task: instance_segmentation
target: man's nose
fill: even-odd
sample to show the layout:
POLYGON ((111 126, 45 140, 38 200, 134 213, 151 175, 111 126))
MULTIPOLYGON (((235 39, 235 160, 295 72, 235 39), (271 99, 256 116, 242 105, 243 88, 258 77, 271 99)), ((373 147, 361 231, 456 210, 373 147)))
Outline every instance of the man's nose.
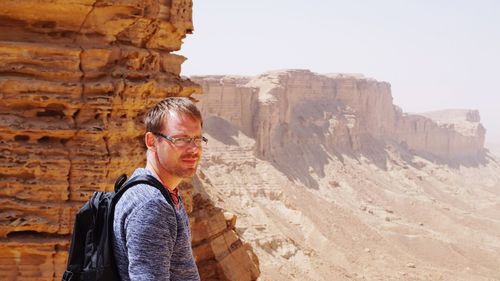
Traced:
POLYGON ((195 138, 194 140, 193 138, 189 144, 188 143, 187 150, 190 151, 196 151, 201 150, 201 143, 200 145, 196 144, 195 138))

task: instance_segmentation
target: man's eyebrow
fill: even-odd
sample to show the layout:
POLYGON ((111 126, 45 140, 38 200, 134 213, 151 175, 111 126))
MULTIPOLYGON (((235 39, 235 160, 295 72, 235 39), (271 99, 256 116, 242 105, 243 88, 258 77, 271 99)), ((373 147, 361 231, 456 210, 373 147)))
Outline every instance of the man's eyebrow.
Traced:
POLYGON ((172 134, 171 137, 177 137, 175 138, 184 137, 199 137, 203 136, 201 134, 199 135, 189 136, 191 135, 185 134, 179 133, 181 134, 172 134))

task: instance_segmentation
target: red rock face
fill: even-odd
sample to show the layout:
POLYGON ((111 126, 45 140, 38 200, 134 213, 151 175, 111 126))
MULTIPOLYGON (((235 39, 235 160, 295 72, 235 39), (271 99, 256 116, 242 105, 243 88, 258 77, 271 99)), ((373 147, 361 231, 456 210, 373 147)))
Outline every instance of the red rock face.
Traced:
POLYGON ((235 230, 236 215, 228 213, 223 213, 221 209, 214 206, 210 200, 197 193, 194 197, 194 208, 191 214, 191 225, 193 237, 193 251, 202 280, 256 280, 260 274, 258 257, 254 254, 250 244, 242 242, 235 230))
POLYGON ((66 262, 66 255, 74 214, 95 190, 110 190, 115 178, 122 173, 130 174, 134 168, 144 164, 142 116, 146 108, 168 96, 188 96, 201 90, 198 85, 179 76, 181 65, 186 58, 170 53, 180 49, 184 37, 192 31, 191 0, 150 1, 136 0, 128 1, 112 0, 94 1, 84 0, 70 1, 7 0, 2 2, 0 9, 0 159, 0 280, 59 280, 66 262))

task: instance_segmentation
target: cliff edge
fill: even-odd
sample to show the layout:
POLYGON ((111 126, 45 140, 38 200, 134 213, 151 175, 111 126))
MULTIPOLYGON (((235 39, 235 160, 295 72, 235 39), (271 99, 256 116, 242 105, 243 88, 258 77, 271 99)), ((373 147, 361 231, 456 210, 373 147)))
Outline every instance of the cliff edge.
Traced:
POLYGON ((230 76, 190 77, 202 86, 204 94, 198 97, 205 120, 204 130, 209 140, 194 185, 203 187, 214 204, 236 214, 240 223, 234 230, 252 245, 260 260, 261 280, 439 280, 483 281, 500 279, 497 265, 500 261, 500 164, 483 148, 485 129, 480 125, 478 112, 472 111, 450 111, 446 114, 407 114, 393 104, 389 83, 350 74, 316 74, 306 70, 285 70, 265 73, 254 77, 230 76))

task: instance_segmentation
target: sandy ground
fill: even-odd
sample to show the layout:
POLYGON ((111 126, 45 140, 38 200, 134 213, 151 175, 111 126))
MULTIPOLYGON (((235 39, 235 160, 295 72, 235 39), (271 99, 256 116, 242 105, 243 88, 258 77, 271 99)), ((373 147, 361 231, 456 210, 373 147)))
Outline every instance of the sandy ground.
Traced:
POLYGON ((240 132, 233 134, 230 139, 219 137, 213 129, 197 177, 217 206, 238 215, 237 230, 244 240, 251 243, 260 260, 261 275, 260 280, 496 280, 500 279, 500 162, 488 156, 486 163, 466 166, 460 165, 450 166, 432 163, 422 158, 404 155, 397 148, 386 146, 384 158, 373 163, 374 157, 323 154, 307 156, 325 159, 319 166, 309 167, 307 175, 297 172, 303 163, 286 161, 293 158, 285 154, 273 159, 259 159, 254 152, 255 141, 240 132))

